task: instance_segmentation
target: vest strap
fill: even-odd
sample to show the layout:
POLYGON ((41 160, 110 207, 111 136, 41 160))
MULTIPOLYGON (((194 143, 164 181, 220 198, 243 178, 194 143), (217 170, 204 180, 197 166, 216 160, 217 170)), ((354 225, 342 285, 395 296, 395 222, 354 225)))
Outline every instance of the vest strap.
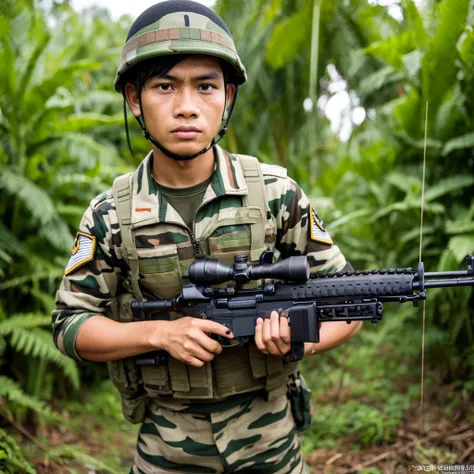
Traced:
POLYGON ((112 189, 119 224, 121 233, 122 243, 121 249, 123 257, 129 265, 131 272, 131 283, 135 296, 138 301, 145 301, 139 285, 139 264, 138 253, 135 245, 135 241, 131 227, 132 205, 133 173, 130 173, 117 177, 114 181, 112 189))
POLYGON ((244 205, 249 207, 256 211, 259 210, 261 214, 261 218, 251 225, 251 251, 250 260, 257 261, 262 253, 265 249, 265 227, 267 207, 267 202, 265 190, 265 185, 259 161, 255 157, 246 155, 236 155, 240 161, 243 171, 248 190, 248 194, 244 200, 244 205))
MULTIPOLYGON (((248 195, 244 204, 251 208, 257 208, 261 212, 261 217, 251 228, 251 261, 258 260, 261 254, 265 249, 265 228, 267 208, 267 200, 265 184, 260 164, 257 158, 246 155, 236 155, 239 159, 244 173, 244 177, 248 188, 248 195)), ((254 378, 266 377, 266 384, 265 389, 271 397, 279 396, 285 389, 286 384, 282 383, 285 379, 282 362, 280 358, 264 355, 253 344, 249 344, 249 356, 251 368, 254 378)))

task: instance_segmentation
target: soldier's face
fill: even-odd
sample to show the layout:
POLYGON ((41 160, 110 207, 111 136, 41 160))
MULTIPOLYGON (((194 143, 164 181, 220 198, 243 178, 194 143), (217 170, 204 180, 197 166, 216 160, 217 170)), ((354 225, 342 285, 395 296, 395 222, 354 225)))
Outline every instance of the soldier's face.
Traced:
MULTIPOLYGON (((145 84, 142 93, 143 114, 148 131, 158 142, 171 151, 178 154, 194 154, 207 147, 220 130, 222 117, 225 109, 230 105, 234 91, 234 85, 228 85, 226 90, 222 69, 218 59, 207 56, 193 56, 177 64, 165 76, 148 79, 145 84)), ((128 85, 127 96, 134 116, 140 116, 140 109, 137 95, 133 86, 128 85)))

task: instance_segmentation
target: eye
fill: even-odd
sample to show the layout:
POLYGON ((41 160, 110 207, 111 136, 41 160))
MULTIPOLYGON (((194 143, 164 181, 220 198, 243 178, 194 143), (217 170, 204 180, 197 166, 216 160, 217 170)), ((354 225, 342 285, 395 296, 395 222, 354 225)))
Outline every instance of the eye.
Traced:
POLYGON ((160 90, 165 92, 173 90, 172 89, 172 85, 169 83, 160 83, 155 86, 155 87, 160 90))
POLYGON ((204 83, 199 85, 199 89, 204 92, 208 92, 217 88, 214 85, 206 83, 204 83))

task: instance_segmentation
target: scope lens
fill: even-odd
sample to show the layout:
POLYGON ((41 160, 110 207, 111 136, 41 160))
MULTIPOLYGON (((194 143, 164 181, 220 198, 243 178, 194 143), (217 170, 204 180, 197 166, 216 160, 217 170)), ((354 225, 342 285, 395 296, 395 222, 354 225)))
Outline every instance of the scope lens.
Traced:
POLYGON ((225 282, 233 279, 233 269, 232 265, 224 264, 214 259, 200 259, 191 264, 189 271, 189 278, 192 283, 205 284, 216 284, 225 282))

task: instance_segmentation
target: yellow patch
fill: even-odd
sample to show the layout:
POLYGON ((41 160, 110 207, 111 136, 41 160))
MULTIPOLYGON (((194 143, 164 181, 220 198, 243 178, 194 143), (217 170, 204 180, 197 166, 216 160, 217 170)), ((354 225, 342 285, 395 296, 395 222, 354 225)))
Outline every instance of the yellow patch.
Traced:
POLYGON ((333 245, 333 242, 329 234, 325 228, 323 222, 318 215, 312 205, 310 205, 308 210, 309 226, 309 236, 312 241, 324 243, 329 245, 333 245))
POLYGON ((65 271, 65 275, 69 275, 85 264, 89 262, 93 259, 95 255, 96 245, 96 237, 86 233, 82 232, 77 232, 76 238, 70 259, 66 267, 65 271))
POLYGON ((72 255, 76 255, 76 254, 79 249, 79 241, 76 235, 76 239, 75 244, 72 250, 72 255))

